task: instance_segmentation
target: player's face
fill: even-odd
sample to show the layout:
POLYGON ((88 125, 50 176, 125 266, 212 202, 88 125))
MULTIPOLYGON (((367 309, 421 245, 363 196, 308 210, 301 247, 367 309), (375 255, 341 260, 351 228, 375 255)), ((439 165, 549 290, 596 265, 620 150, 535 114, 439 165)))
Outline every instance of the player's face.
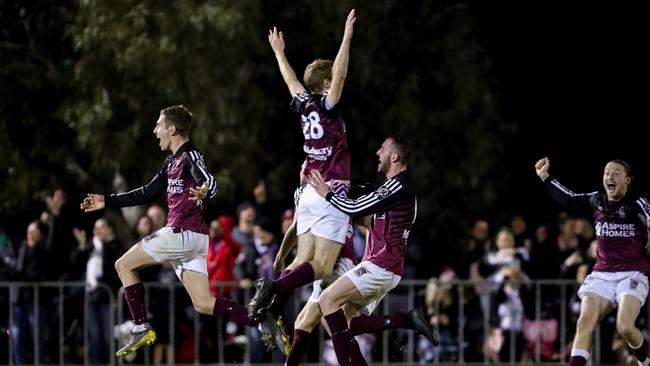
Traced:
POLYGON ((620 200, 626 193, 631 179, 627 175, 623 166, 614 162, 609 162, 605 167, 603 178, 603 184, 609 200, 620 200))
POLYGON ((171 135, 170 130, 172 125, 166 121, 165 117, 162 113, 157 121, 153 132, 159 140, 159 145, 162 151, 170 150, 171 146, 171 135))
POLYGON ((376 153, 379 159, 378 172, 388 173, 390 166, 390 159, 393 152, 392 146, 393 142, 391 138, 387 138, 382 144, 378 151, 376 153))

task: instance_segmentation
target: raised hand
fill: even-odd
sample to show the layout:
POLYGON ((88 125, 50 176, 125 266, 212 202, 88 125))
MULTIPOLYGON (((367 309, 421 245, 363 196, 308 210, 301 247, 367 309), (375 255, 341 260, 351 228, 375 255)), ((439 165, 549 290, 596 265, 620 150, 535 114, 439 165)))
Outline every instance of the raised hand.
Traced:
POLYGON ((269 42, 274 52, 284 52, 285 47, 285 43, 283 37, 283 33, 278 31, 276 27, 274 26, 272 30, 269 30, 269 34, 268 36, 269 42))
POLYGON ((353 33, 354 28, 354 24, 356 20, 356 13, 355 9, 352 9, 347 18, 346 21, 343 39, 348 41, 351 40, 353 33))
POLYGON ((535 165, 536 173, 542 180, 546 180, 547 179, 549 175, 548 171, 550 166, 550 160, 546 157, 543 158, 537 161, 535 165))
POLYGON ((80 208, 86 212, 90 212, 102 209, 105 207, 105 200, 104 195, 98 194, 87 194, 87 196, 80 205, 80 208))

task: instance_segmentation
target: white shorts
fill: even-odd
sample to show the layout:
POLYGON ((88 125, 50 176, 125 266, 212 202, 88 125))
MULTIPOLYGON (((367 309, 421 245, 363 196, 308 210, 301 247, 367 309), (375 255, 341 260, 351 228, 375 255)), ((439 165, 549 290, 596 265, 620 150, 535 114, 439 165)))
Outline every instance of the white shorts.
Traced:
POLYGON ((178 228, 164 227, 154 233, 146 237, 141 241, 141 245, 144 251, 159 263, 169 260, 177 276, 182 280, 182 273, 186 270, 190 270, 208 275, 206 259, 209 239, 208 235, 178 228))
POLYGON ((648 277, 642 273, 637 271, 615 272, 605 272, 595 271, 588 275, 579 289, 578 294, 581 299, 588 293, 593 293, 602 297, 610 301, 613 305, 617 305, 623 295, 630 295, 639 298, 642 307, 646 300, 648 293, 648 277))
POLYGON ((369 261, 363 261, 352 269, 344 273, 353 283, 363 297, 361 301, 354 303, 360 306, 366 308, 369 314, 373 312, 385 295, 391 290, 397 286, 402 277, 380 267, 369 261))
POLYGON ((310 230, 313 235, 335 241, 339 243, 344 243, 346 236, 349 220, 349 216, 338 210, 316 192, 311 185, 307 185, 304 190, 300 198, 296 212, 297 222, 297 235, 303 234, 310 230))

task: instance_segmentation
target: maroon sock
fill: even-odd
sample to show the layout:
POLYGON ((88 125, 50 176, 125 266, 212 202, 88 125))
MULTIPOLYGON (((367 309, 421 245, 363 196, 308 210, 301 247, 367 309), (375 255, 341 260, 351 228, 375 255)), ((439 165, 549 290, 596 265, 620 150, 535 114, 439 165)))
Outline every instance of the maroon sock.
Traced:
POLYGON ((403 321, 404 317, 400 314, 386 316, 378 315, 358 316, 351 319, 349 328, 352 336, 369 333, 367 334, 377 333, 387 329, 403 328, 403 321))
POLYGON ((306 262, 299 265, 290 272, 283 277, 278 279, 274 282, 272 287, 274 294, 285 291, 292 290, 306 284, 313 282, 315 278, 313 268, 309 262, 306 262))
POLYGON ((306 353, 308 349, 309 340, 311 333, 297 328, 294 331, 294 335, 291 347, 289 352, 287 356, 285 366, 290 366, 299 365, 302 361, 303 357, 306 353))
POLYGON ((331 331, 331 337, 334 348, 339 364, 342 366, 352 365, 351 360, 351 343, 353 338, 349 331, 346 317, 342 309, 340 309, 335 312, 324 316, 325 319, 331 331))
POLYGON ((571 366, 585 366, 587 361, 588 360, 583 357, 579 356, 571 356, 568 365, 571 366))
POLYGON ((292 270, 288 269, 285 269, 285 270, 281 272, 280 276, 277 278, 280 279, 284 277, 288 274, 291 273, 292 270))
MULTIPOLYGON (((276 294, 273 299, 270 308, 271 312, 275 314, 279 314, 281 310, 287 302, 293 292, 293 288, 289 290, 281 291, 276 294)), ((278 279, 282 279, 288 275, 292 270, 284 270, 280 275, 278 279)))
POLYGON ((354 337, 352 337, 351 340, 350 351, 351 349, 351 360, 353 365, 366 366, 368 365, 366 361, 361 352, 359 345, 354 337))
POLYGON ((636 348, 629 347, 631 351, 635 356, 639 362, 644 362, 648 356, 648 346, 647 342, 644 338, 640 347, 635 349, 636 348))
POLYGON ((243 325, 254 327, 258 325, 256 322, 248 318, 248 313, 245 307, 226 298, 217 298, 215 302, 213 313, 214 316, 221 317, 226 321, 232 321, 238 324, 243 325))
POLYGON ((144 287, 142 283, 138 283, 131 285, 124 288, 124 296, 126 300, 132 316, 133 321, 137 325, 147 323, 147 314, 145 306, 145 291, 144 287))

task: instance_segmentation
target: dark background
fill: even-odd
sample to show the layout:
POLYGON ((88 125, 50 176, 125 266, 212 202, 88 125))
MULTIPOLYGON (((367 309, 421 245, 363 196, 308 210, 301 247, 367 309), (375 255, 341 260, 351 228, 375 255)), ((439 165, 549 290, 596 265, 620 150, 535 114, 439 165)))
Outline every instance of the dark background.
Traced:
POLYGON ((303 1, 197 2, 168 3, 115 1, 102 4, 38 1, 25 3, 0 0, 0 225, 14 236, 22 236, 27 222, 39 216, 45 197, 56 187, 65 187, 73 209, 87 191, 110 192, 136 187, 148 181, 164 159, 151 132, 160 109, 171 104, 187 104, 199 122, 192 136, 218 177, 221 194, 209 203, 205 216, 233 212, 237 203, 249 198, 259 178, 266 179, 272 201, 289 208, 302 155, 302 138, 296 117, 288 111, 289 97, 266 39, 267 29, 276 24, 285 34, 287 54, 298 75, 314 57, 335 58, 348 9, 357 8, 358 18, 352 45, 349 73, 342 99, 353 163, 353 181, 360 182, 373 174, 378 159, 373 155, 387 133, 410 135, 421 152, 411 168, 421 198, 415 233, 429 256, 460 240, 477 217, 486 217, 496 228, 514 214, 523 214, 533 225, 554 220, 560 209, 543 191, 532 166, 539 157, 551 158, 551 173, 577 192, 601 189, 602 170, 608 159, 625 159, 634 167, 635 189, 645 194, 649 183, 645 161, 648 75, 647 36, 650 31, 641 5, 604 5, 591 3, 418 1, 328 2, 303 1), (125 184, 113 184, 117 172, 125 184))

